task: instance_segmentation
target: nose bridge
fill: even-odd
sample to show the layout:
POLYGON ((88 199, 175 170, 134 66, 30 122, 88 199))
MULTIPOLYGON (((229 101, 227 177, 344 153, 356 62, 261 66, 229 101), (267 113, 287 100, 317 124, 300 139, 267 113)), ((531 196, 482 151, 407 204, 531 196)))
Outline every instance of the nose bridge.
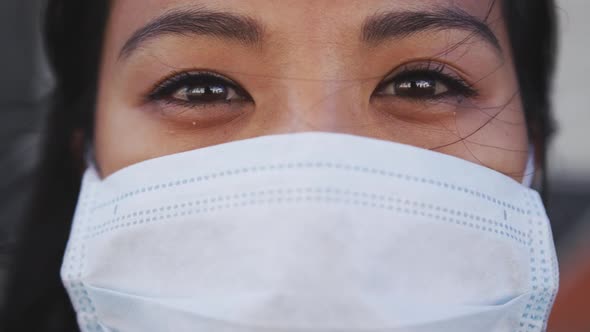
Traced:
MULTIPOLYGON (((279 74, 282 113, 280 127, 289 131, 342 131, 341 128, 354 126, 367 107, 368 101, 365 89, 366 85, 360 76, 361 70, 355 64, 357 60, 356 45, 352 38, 345 35, 323 15, 309 12, 304 16, 306 25, 296 24, 300 28, 289 32, 289 38, 281 41, 277 53, 285 61, 277 70, 279 74)), ((327 2, 327 6, 334 6, 327 2)))
POLYGON ((344 79, 286 78, 281 85, 284 94, 281 120, 277 125, 281 130, 290 132, 305 131, 316 131, 339 132, 358 123, 366 109, 363 96, 362 82, 358 80, 344 79))

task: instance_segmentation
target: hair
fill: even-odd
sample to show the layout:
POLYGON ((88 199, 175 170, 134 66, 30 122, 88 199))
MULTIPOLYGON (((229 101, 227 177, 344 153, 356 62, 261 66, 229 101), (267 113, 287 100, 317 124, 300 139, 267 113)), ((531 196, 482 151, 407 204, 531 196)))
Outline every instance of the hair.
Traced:
MULTIPOLYGON (((72 140, 76 132, 82 129, 87 137, 92 137, 92 120, 95 102, 104 31, 109 12, 109 1, 49 0, 45 13, 44 37, 47 56, 55 76, 55 87, 43 134, 41 162, 37 172, 26 218, 20 224, 19 240, 15 249, 6 284, 0 331, 78 331, 74 311, 60 279, 59 271, 69 232, 81 181, 82 156, 72 147, 72 140)), ((507 24, 515 67, 520 85, 520 93, 528 125, 529 135, 536 144, 536 154, 543 170, 546 166, 546 149, 548 140, 552 132, 550 90, 556 55, 556 21, 554 0, 502 0, 503 12, 507 24)))

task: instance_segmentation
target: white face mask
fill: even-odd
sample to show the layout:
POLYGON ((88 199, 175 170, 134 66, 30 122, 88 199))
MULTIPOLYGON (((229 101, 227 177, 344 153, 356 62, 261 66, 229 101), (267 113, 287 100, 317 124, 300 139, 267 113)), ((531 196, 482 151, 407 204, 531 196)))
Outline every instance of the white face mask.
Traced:
POLYGON ((83 331, 158 331, 251 332, 258 331, 501 332, 543 332, 558 286, 557 262, 549 223, 537 193, 497 172, 454 157, 401 144, 339 134, 307 133, 264 137, 225 144, 142 162, 124 169, 101 181, 93 169, 86 172, 61 275, 70 295, 83 331))

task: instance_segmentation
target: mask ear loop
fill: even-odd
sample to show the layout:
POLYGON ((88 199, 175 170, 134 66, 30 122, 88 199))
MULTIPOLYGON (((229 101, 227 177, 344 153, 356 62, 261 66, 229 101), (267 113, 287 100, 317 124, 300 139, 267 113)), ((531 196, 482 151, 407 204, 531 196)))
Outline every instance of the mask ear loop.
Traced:
POLYGON ((91 171, 96 174, 99 178, 100 171, 97 164, 92 140, 88 139, 85 143, 84 154, 84 160, 87 170, 91 171))
POLYGON ((530 143, 528 150, 528 158, 526 166, 524 171, 523 178, 521 184, 529 188, 531 187, 535 177, 535 171, 536 173, 535 164, 535 151, 534 146, 530 143))

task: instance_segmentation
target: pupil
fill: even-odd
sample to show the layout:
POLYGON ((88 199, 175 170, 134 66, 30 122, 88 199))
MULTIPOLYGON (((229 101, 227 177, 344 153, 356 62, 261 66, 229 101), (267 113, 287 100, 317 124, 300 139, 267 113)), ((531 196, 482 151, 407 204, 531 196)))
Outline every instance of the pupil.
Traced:
POLYGON ((436 92, 436 80, 430 79, 416 79, 412 80, 407 80, 395 83, 395 94, 399 96, 406 97, 420 98, 421 97, 430 97, 435 96, 436 92))
POLYGON ((221 85, 198 85, 189 88, 186 94, 189 101, 209 102, 220 101, 226 101, 228 94, 227 88, 221 85))

